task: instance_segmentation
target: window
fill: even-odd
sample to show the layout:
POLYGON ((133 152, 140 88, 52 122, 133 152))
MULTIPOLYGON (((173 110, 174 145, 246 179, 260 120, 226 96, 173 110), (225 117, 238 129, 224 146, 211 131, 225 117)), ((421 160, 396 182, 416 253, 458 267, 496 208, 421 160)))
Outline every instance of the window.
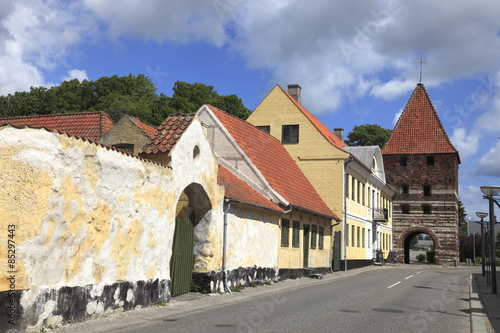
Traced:
POLYGON ((408 204, 405 204, 401 205, 402 214, 410 214, 410 206, 408 204))
POLYGON ((324 227, 320 226, 319 225, 318 236, 318 248, 319 250, 323 250, 323 245, 324 231, 324 227))
POLYGON ((357 247, 360 247, 360 228, 358 225, 357 230, 357 247))
POLYGON ((346 246, 349 246, 349 224, 347 224, 346 227, 346 236, 345 234, 346 238, 346 246))
POLYGON ((434 156, 427 156, 427 166, 434 166, 434 156))
POLYGON ((407 194, 409 193, 409 189, 408 185, 403 185, 402 188, 402 192, 403 194, 407 194))
POLYGON ((200 153, 200 149, 198 145, 196 145, 193 150, 193 159, 194 159, 198 157, 200 153))
POLYGON ((424 196, 431 196, 431 186, 429 185, 425 185, 423 188, 424 196))
POLYGON ((431 206, 429 205, 425 205, 421 206, 423 207, 423 214, 431 214, 431 206))
POLYGON ((293 221, 293 226, 292 243, 292 247, 298 248, 300 245, 300 222, 298 221, 293 221))
POLYGON ((362 228, 362 247, 365 248, 365 228, 362 228))
POLYGON ((400 166, 407 166, 407 157, 400 157, 400 166))
POLYGON ((362 187, 362 204, 365 205, 365 196, 366 198, 365 191, 365 185, 363 182, 362 187))
POLYGON ((283 125, 282 128, 282 143, 298 143, 299 141, 299 125, 283 125))
POLYGON ((368 238, 368 248, 371 248, 371 229, 368 229, 368 236, 367 234, 368 238))
POLYGON ((351 227, 351 237, 352 245, 353 247, 357 246, 355 244, 355 227, 353 224, 351 227))
POLYGON ((311 237, 310 248, 312 249, 316 249, 317 237, 317 226, 315 225, 311 225, 311 237))
POLYGON ((360 191, 361 184, 358 180, 357 182, 357 202, 359 203, 361 202, 360 197, 361 199, 361 189, 360 191))
POLYGON ((290 221, 287 219, 282 219, 281 234, 281 246, 284 247, 288 247, 289 245, 289 235, 290 221))
POLYGON ((355 199, 355 182, 356 180, 353 176, 352 178, 352 195, 351 193, 352 197, 353 202, 355 199))
POLYGON ((348 198, 350 197, 349 188, 349 183, 351 180, 351 176, 349 175, 347 175, 346 192, 347 190, 346 197, 348 198))
POLYGON ((269 134, 270 132, 270 126, 256 126, 256 127, 265 132, 269 134))
POLYGON ((112 146, 118 149, 120 149, 130 154, 133 154, 134 152, 134 146, 133 144, 121 143, 122 144, 118 144, 112 145, 112 146))

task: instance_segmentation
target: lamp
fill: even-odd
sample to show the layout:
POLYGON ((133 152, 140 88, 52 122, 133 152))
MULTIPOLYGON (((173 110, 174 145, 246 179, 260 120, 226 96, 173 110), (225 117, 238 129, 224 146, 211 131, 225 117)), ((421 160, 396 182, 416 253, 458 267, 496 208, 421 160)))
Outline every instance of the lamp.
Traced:
POLYGON ((484 195, 489 196, 495 196, 499 194, 500 192, 500 186, 481 186, 480 188, 484 195))
POLYGON ((484 195, 484 198, 489 200, 489 208, 490 230, 490 240, 491 270, 492 290, 492 294, 497 294, 496 277, 496 268, 495 245, 495 231, 494 227, 495 223, 494 207, 493 203, 500 207, 499 203, 492 197, 500 194, 500 186, 481 186, 480 188, 484 195))
POLYGON ((481 243, 482 261, 481 259, 482 265, 482 275, 485 276, 485 250, 484 231, 483 220, 486 216, 487 218, 488 213, 484 212, 476 212, 477 217, 478 217, 482 220, 480 221, 481 227, 481 243))

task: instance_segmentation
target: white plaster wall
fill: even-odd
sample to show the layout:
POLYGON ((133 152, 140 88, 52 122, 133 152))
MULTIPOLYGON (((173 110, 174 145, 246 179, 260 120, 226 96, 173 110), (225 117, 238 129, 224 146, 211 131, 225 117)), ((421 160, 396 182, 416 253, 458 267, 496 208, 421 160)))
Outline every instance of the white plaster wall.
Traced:
POLYGON ((256 266, 261 267, 278 267, 278 253, 279 231, 278 223, 280 214, 248 206, 232 203, 227 217, 228 221, 227 235, 228 239, 227 256, 227 269, 234 269, 240 267, 256 266))
MULTIPOLYGON (((169 279, 169 263, 171 255, 176 203, 183 189, 192 182, 200 183, 208 194, 215 210, 213 214, 218 217, 218 225, 222 226, 220 214, 223 190, 217 183, 217 164, 204 135, 200 124, 196 119, 181 138, 173 153, 172 169, 126 155, 89 142, 40 129, 16 129, 8 126, 0 129, 0 228, 6 231, 9 224, 16 224, 16 251, 17 289, 29 289, 23 295, 21 303, 24 308, 31 306, 42 288, 56 289, 64 286, 97 285, 109 284, 119 280, 132 281, 160 278, 169 279), (192 162, 192 145, 199 145, 200 153, 196 161, 192 162)), ((206 226, 207 239, 216 241, 210 265, 220 270, 220 237, 221 228, 209 221, 206 226)), ((6 278, 7 260, 0 258, 0 291, 9 289, 6 278)), ((6 254, 7 232, 0 235, 0 251, 6 254)))

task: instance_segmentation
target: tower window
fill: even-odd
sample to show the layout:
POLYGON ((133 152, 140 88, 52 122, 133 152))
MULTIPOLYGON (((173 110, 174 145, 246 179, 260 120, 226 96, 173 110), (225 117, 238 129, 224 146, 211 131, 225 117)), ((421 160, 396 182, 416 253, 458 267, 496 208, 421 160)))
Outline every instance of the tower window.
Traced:
POLYGON ((427 156, 427 166, 434 166, 434 156, 427 156))
POLYGON ((404 194, 408 194, 409 192, 409 186, 407 185, 403 185, 402 188, 402 193, 404 194))
POLYGON ((400 157, 400 166, 407 166, 407 157, 400 157))
POLYGON ((423 214, 431 214, 431 206, 429 205, 424 205, 423 208, 423 214))
POLYGON ((429 185, 425 185, 423 188, 424 196, 431 196, 431 186, 429 185))
POLYGON ((401 208, 402 214, 410 214, 410 206, 408 204, 404 204, 400 206, 402 207, 401 208))

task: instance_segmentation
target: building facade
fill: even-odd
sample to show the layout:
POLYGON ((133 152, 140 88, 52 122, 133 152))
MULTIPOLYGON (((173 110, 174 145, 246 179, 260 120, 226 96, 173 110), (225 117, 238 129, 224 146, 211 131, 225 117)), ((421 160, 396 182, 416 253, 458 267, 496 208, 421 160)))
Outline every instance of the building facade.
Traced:
MULTIPOLYGON (((373 221, 373 207, 390 209, 394 190, 387 186, 376 166, 374 170, 355 155, 367 154, 367 150, 357 150, 352 153, 339 136, 344 136, 339 128, 336 135, 301 105, 301 89, 299 85, 288 85, 288 92, 277 85, 250 115, 248 121, 281 141, 294 160, 331 210, 343 219, 343 223, 333 223, 332 228, 334 234, 333 255, 333 270, 341 270, 347 259, 347 268, 353 268, 372 263, 377 250, 384 248, 383 256, 386 258, 390 249, 391 227, 390 219, 392 215, 388 215, 387 221, 373 221)), ((378 166, 383 166, 380 150, 371 150, 369 154, 369 166, 375 157, 378 166)))
POLYGON ((418 83, 394 129, 391 137, 382 151, 386 174, 387 182, 396 188, 399 194, 394 203, 394 246, 401 262, 409 263, 409 245, 412 238, 421 233, 428 234, 433 241, 435 252, 435 263, 453 265, 458 259, 458 169, 460 162, 459 154, 449 139, 423 84, 418 83))

